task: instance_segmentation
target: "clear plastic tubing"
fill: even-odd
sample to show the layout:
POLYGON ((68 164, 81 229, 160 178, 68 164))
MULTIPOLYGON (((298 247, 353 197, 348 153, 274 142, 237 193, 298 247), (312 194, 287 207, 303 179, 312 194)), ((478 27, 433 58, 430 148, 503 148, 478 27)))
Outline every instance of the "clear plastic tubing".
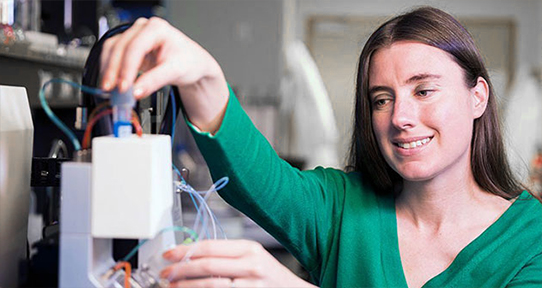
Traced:
POLYGON ((133 108, 136 102, 133 96, 133 91, 131 87, 130 89, 123 93, 119 93, 116 89, 111 93, 111 104, 113 108, 113 113, 114 135, 119 138, 131 136, 132 132, 132 123, 131 125, 132 113, 133 108))

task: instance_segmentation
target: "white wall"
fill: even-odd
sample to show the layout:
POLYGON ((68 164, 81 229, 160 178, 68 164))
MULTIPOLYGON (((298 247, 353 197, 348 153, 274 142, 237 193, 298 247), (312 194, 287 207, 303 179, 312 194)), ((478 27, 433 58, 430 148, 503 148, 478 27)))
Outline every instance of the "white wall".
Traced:
POLYGON ((305 21, 312 15, 345 15, 368 16, 380 16, 391 17, 409 10, 414 6, 425 5, 430 5, 444 10, 459 18, 495 17, 512 19, 517 25, 516 67, 531 66, 542 67, 542 1, 538 0, 414 0, 390 0, 384 1, 380 0, 298 0, 296 34, 299 39, 305 39, 305 21))
MULTIPOLYGON (((539 30, 538 37, 539 44, 538 49, 540 51, 542 51, 542 4, 539 2, 542 2, 541 0, 539 0, 538 7, 538 32, 539 30)), ((542 63, 542 54, 539 58, 539 63, 542 63)), ((542 74, 541 76, 541 81, 542 79, 542 74)), ((542 67, 540 67, 541 69, 542 71, 542 67)), ((540 66, 542 66, 541 64, 540 66)))
POLYGON ((282 48, 284 43, 296 39, 306 40, 306 21, 313 15, 327 15, 381 17, 389 18, 421 5, 430 5, 443 9, 460 19, 501 18, 513 20, 516 26, 516 44, 514 57, 516 69, 520 67, 529 69, 542 66, 542 0, 354 0, 165 0, 168 13, 167 18, 170 22, 194 39, 213 54, 224 70, 228 81, 239 88, 242 96, 253 98, 269 96, 275 98, 278 94, 283 67, 282 48))
POLYGON ((273 97, 277 96, 282 70, 282 59, 281 55, 283 22, 282 18, 283 12, 283 0, 166 0, 167 16, 168 21, 208 50, 217 60, 223 69, 228 81, 239 89, 241 93, 248 97, 262 97, 269 96, 273 97))
POLYGON ((306 21, 312 15, 346 15, 391 17, 419 5, 430 5, 441 8, 459 18, 496 17, 512 19, 517 26, 516 68, 527 66, 542 67, 542 0, 374 0, 166 0, 167 17, 170 22, 193 38, 212 53, 217 59, 225 71, 229 81, 238 86, 249 96, 273 95, 277 93, 282 67, 281 49, 283 40, 294 38, 305 40, 306 21), (293 18, 291 10, 297 10, 293 18))
MULTIPOLYGON (((510 20, 515 23, 516 33, 515 47, 513 56, 515 69, 506 73, 515 74, 519 68, 530 70, 542 67, 542 0, 456 0, 452 1, 436 0, 345 0, 298 0, 296 10, 296 18, 295 27, 289 27, 295 30, 297 39, 307 40, 307 22, 313 15, 334 16, 365 17, 372 19, 378 18, 387 19, 410 10, 417 6, 428 5, 443 9, 459 19, 472 20, 494 18, 510 20)), ((337 120, 339 131, 341 135, 338 147, 340 155, 346 155, 351 133, 351 112, 354 89, 354 68, 351 73, 342 71, 345 77, 340 77, 340 83, 327 76, 330 94, 337 120)), ((337 70, 321 71, 325 79, 326 72, 331 75, 341 72, 337 70)), ((328 44, 338 48, 342 45, 359 45, 353 41, 353 43, 328 44)), ((503 85, 502 89, 497 89, 498 95, 506 97, 503 85)), ((342 58, 346 55, 337 55, 337 62, 342 58)), ((349 60, 354 67, 357 60, 349 60)), ((329 60, 333 64, 326 67, 335 67, 333 60, 329 60)), ((503 80, 493 82, 499 84, 503 80)), ((358 58, 357 53, 352 59, 358 58)), ((360 48, 363 43, 359 42, 360 48)), ((314 56, 318 59, 319 55, 314 56)))

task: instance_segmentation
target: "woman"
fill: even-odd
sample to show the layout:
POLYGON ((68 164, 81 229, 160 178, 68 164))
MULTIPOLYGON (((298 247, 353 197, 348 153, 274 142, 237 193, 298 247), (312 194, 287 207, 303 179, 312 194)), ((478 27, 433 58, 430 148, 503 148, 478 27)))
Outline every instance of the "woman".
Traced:
MULTIPOLYGON (((218 64, 205 50, 160 19, 138 20, 132 29, 106 42, 102 59, 104 89, 119 87, 124 91, 133 84, 136 97, 140 98, 165 85, 176 85, 179 89, 194 136, 210 167, 213 177, 230 176, 231 182, 220 196, 256 221, 280 241, 310 273, 315 284, 325 287, 541 287, 542 280, 542 205, 521 188, 510 172, 505 158, 496 112, 495 101, 488 75, 470 36, 453 17, 437 9, 425 7, 394 18, 377 29, 369 39, 360 56, 356 97, 355 120, 350 162, 351 172, 320 168, 299 172, 280 159, 242 111, 218 64), (139 69, 145 72, 136 79, 139 69)), ((278 263, 257 244, 249 241, 203 241, 189 262, 175 263, 164 270, 162 276, 178 287, 307 287, 312 285, 299 279, 278 263)), ((174 262, 181 260, 189 248, 180 246, 165 253, 164 257, 174 262)))

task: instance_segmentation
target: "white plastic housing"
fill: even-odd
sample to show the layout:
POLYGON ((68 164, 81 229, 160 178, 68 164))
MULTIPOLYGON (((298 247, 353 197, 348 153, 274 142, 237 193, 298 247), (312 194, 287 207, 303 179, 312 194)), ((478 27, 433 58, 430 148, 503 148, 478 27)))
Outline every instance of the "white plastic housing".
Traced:
POLYGON ((0 86, 0 287, 18 287, 19 261, 26 258, 26 249, 30 191, 32 154, 34 129, 26 89, 22 87, 0 86))
POLYGON ((171 143, 170 137, 166 135, 145 135, 141 138, 134 135, 126 138, 116 138, 111 136, 99 137, 94 138, 92 142, 92 179, 91 228, 93 237, 102 238, 114 238, 137 239, 154 237, 158 231, 170 223, 173 198, 171 143))

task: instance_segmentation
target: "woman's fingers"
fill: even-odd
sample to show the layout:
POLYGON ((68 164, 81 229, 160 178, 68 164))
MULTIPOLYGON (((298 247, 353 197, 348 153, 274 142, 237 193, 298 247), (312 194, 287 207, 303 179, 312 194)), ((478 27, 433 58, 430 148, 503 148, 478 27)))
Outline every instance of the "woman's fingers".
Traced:
POLYGON ((211 276, 216 276, 232 278, 260 278, 264 276, 260 265, 251 259, 243 258, 222 258, 206 257, 178 263, 170 266, 163 270, 160 275, 163 278, 173 281, 184 279, 201 278, 211 276))
POLYGON ((170 261, 182 261, 169 266, 162 271, 160 276, 170 281, 172 287, 314 287, 296 276, 292 272, 282 265, 262 247, 259 243, 246 240, 205 240, 190 246, 179 246, 166 252, 163 256, 170 261), (234 286, 231 282, 226 282, 222 279, 233 279, 234 286))
POLYGON ((257 254, 265 251, 261 244, 252 241, 244 240, 204 240, 191 245, 180 245, 164 253, 163 257, 168 260, 174 262, 181 261, 190 250, 190 258, 193 259, 204 257, 228 257, 232 258, 244 256, 248 254, 257 254))
POLYGON ((140 99, 149 95, 155 91, 169 84, 173 79, 173 73, 168 73, 171 69, 168 63, 163 64, 152 68, 139 76, 133 85, 133 92, 136 99, 140 99))
MULTIPOLYGON (((128 29, 121 34, 109 39, 104 43, 102 53, 101 70, 103 71, 102 80, 102 88, 105 90, 110 90, 118 86, 122 86, 118 82, 121 69, 125 69, 124 66, 126 61, 130 62, 130 60, 126 59, 125 54, 127 46, 136 35, 139 35, 140 32, 146 24, 148 20, 143 18, 140 18, 128 29)), ((134 74, 135 76, 137 73, 137 67, 134 74)), ((128 86, 128 83, 124 84, 128 86)))
POLYGON ((209 288, 218 287, 222 288, 235 287, 232 283, 232 280, 229 278, 207 278, 203 279, 192 279, 179 281, 170 283, 169 287, 176 288, 189 288, 187 287, 194 288, 209 288))
POLYGON ((136 98, 140 98, 148 95, 162 87, 171 84, 183 84, 177 81, 181 74, 188 75, 187 79, 194 77, 197 81, 201 76, 195 68, 199 66, 188 61, 200 57, 198 49, 193 49, 194 43, 179 31, 175 29, 165 20, 154 17, 150 19, 138 19, 131 28, 121 34, 107 40, 104 44, 102 52, 102 88, 108 90, 117 86, 122 93, 135 84, 133 91, 137 91, 136 98), (144 72, 140 77, 136 80, 137 76, 140 71, 144 72), (190 69, 190 73, 185 72, 190 69))
MULTIPOLYGON (((127 42, 123 52, 123 59, 122 66, 119 71, 120 90, 128 89, 135 79, 144 61, 150 56, 156 58, 155 54, 163 53, 161 50, 168 50, 163 46, 166 46, 168 41, 175 41, 179 34, 174 32, 172 28, 165 20, 158 18, 151 18, 141 27, 140 31, 127 42)), ((170 55, 165 55, 174 58, 181 54, 181 51, 171 51, 170 55)), ((159 65, 164 64, 159 61, 152 64, 159 65)))
POLYGON ((106 40, 102 46, 102 51, 100 57, 100 84, 101 88, 107 91, 111 90, 116 86, 116 82, 117 76, 112 74, 117 73, 109 69, 109 64, 111 57, 111 51, 120 37, 122 35, 116 35, 106 40))
POLYGON ((199 242, 194 245, 187 246, 181 245, 165 253, 164 257, 170 261, 181 262, 170 266, 162 271, 161 277, 171 280, 176 280, 190 278, 206 277, 210 275, 233 278, 258 278, 263 277, 263 269, 261 264, 264 258, 268 258, 268 254, 260 244, 252 241, 242 240, 209 240, 199 242), (184 259, 188 255, 189 259, 184 259))
MULTIPOLYGON (((105 72, 112 73, 108 71, 107 70, 107 69, 111 54, 111 51, 117 41, 121 36, 122 35, 116 35, 109 38, 103 43, 100 58, 100 75, 102 75, 102 79, 105 74, 105 72)), ((102 85, 104 83, 102 80, 102 85)))
POLYGON ((262 287, 266 287, 262 282, 257 279, 234 279, 219 277, 214 278, 194 279, 183 280, 175 282, 171 282, 169 287, 178 288, 198 288, 202 287, 209 288, 217 287, 224 288, 241 288, 248 287, 253 288, 262 287))

